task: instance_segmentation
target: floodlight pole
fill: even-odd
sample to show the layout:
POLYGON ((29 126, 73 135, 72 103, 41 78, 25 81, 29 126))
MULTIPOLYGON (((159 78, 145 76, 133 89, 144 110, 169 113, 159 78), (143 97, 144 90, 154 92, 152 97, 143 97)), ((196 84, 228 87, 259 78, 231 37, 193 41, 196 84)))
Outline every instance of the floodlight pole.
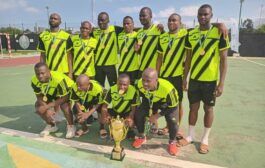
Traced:
POLYGON ((238 25, 238 29, 240 32, 241 24, 241 17, 242 9, 242 5, 244 1, 245 0, 240 0, 240 5, 239 18, 238 25))
POLYGON ((263 5, 262 3, 261 5, 260 16, 259 21, 259 25, 260 27, 262 14, 263 5))
POLYGON ((238 37, 237 41, 238 45, 238 52, 239 54, 240 40, 239 42, 240 35, 241 21, 241 15, 242 9, 242 5, 244 1, 245 0, 240 0, 240 9, 239 14, 238 27, 238 37))
POLYGON ((93 0, 91 0, 91 10, 92 8, 91 13, 92 11, 91 16, 91 21, 94 25, 94 15, 95 1, 93 0))
POLYGON ((49 6, 44 7, 46 8, 47 13, 48 25, 48 29, 49 27, 49 6))

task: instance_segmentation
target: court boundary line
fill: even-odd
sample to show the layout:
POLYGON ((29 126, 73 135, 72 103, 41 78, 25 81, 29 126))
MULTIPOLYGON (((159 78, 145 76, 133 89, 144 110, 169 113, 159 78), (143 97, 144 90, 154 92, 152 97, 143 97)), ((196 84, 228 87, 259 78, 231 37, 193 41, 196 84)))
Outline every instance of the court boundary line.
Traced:
MULTIPOLYGON (((77 148, 100 153, 106 154, 110 154, 113 148, 113 147, 82 142, 66 139, 49 136, 48 136, 44 138, 40 137, 39 134, 37 134, 26 132, 11 129, 7 128, 0 127, 0 133, 6 135, 17 136, 25 138, 32 140, 49 143, 66 146, 67 147, 77 148)), ((148 162, 162 164, 160 165, 188 168, 223 168, 219 166, 218 166, 201 163, 194 162, 181 160, 180 159, 161 156, 134 151, 127 149, 125 149, 126 157, 132 159, 144 161, 148 162)))
POLYGON ((231 58, 244 60, 255 64, 256 64, 260 66, 265 66, 265 64, 260 63, 253 61, 249 59, 247 59, 251 57, 245 58, 246 57, 242 57, 238 56, 240 57, 233 57, 231 58))

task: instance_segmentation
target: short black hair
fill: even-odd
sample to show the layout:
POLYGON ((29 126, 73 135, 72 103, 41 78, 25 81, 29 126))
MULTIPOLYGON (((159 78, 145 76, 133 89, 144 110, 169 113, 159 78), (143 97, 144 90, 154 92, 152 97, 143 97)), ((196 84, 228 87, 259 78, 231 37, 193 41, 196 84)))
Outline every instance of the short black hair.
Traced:
POLYGON ((88 21, 82 21, 81 24, 81 26, 87 23, 88 24, 91 26, 93 25, 88 21))
POLYGON ((207 4, 204 4, 200 6, 199 10, 203 8, 209 8, 212 12, 212 8, 211 5, 207 4))
POLYGON ((102 15, 106 15, 109 20, 109 14, 108 13, 103 11, 104 12, 100 12, 98 15, 98 16, 102 15))
POLYGON ((126 16, 123 18, 123 22, 127 19, 131 19, 132 21, 133 22, 134 22, 132 17, 130 16, 126 16))
POLYGON ((49 69, 46 63, 41 62, 37 62, 39 63, 35 64, 34 68, 35 70, 40 68, 44 66, 48 69, 49 69))
POLYGON ((119 79, 128 78, 130 82, 130 79, 129 75, 125 73, 121 73, 118 77, 118 81, 119 79))
POLYGON ((143 7, 140 11, 140 12, 144 10, 148 10, 150 15, 152 16, 152 12, 151 8, 147 7, 143 7))
POLYGON ((172 13, 169 17, 174 16, 178 16, 181 22, 181 16, 180 15, 176 13, 172 13))

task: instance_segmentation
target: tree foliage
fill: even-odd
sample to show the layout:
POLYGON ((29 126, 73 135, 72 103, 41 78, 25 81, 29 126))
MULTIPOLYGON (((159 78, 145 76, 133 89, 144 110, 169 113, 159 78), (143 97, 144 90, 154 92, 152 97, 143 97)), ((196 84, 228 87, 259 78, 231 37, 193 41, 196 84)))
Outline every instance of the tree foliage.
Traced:
POLYGON ((3 27, 1 28, 0 29, 0 33, 17 34, 21 34, 22 32, 20 29, 11 27, 3 27))
POLYGON ((265 24, 264 24, 260 26, 256 29, 256 32, 261 33, 265 33, 265 24))
POLYGON ((254 32, 254 25, 252 19, 247 18, 249 19, 244 20, 242 25, 241 30, 243 32, 254 32))

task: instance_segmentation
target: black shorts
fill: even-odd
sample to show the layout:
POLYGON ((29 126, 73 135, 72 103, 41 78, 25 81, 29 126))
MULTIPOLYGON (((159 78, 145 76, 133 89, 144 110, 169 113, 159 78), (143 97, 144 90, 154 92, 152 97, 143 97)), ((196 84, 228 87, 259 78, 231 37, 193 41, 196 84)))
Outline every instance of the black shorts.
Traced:
POLYGON ((107 78, 110 86, 111 86, 115 85, 117 81, 117 76, 116 69, 115 65, 110 65, 106 66, 95 66, 96 75, 95 76, 95 80, 97 80, 104 88, 105 84, 105 80, 107 76, 107 78))
POLYGON ((182 81, 182 76, 180 75, 181 76, 170 77, 162 78, 168 80, 176 89, 178 92, 179 101, 182 102, 183 98, 183 92, 182 83, 183 79, 182 81))
POLYGON ((215 87, 216 89, 216 83, 218 82, 214 81, 206 82, 202 81, 198 81, 190 79, 189 84, 188 91, 188 95, 189 103, 192 104, 197 103, 195 102, 203 101, 204 103, 205 104, 209 106, 214 106, 215 104, 216 99, 214 95, 215 87))
POLYGON ((112 109, 108 109, 108 112, 111 117, 117 117, 119 114, 120 118, 124 118, 124 119, 129 116, 130 112, 126 112, 118 113, 116 112, 112 109))
POLYGON ((138 73, 138 79, 141 79, 142 77, 142 73, 144 72, 139 70, 138 73))

